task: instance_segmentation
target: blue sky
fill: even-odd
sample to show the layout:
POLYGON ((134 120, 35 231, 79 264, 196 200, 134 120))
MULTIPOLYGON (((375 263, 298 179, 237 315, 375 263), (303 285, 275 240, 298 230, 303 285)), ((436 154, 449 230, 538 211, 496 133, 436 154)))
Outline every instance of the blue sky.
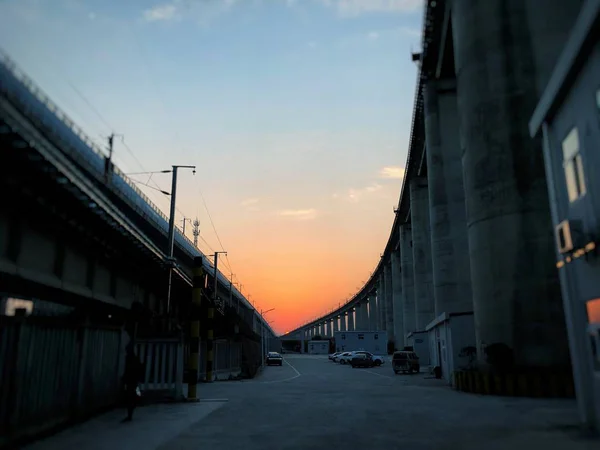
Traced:
MULTIPOLYGON (((318 243, 325 253, 323 259, 334 265, 337 257, 355 260, 355 272, 368 275, 386 241, 393 217, 392 209, 398 199, 409 136, 416 72, 409 53, 420 48, 422 0, 176 0, 168 1, 119 0, 1 0, 0 5, 0 46, 100 145, 111 131, 124 135, 127 148, 117 142, 116 161, 127 172, 162 170, 173 164, 197 164, 198 174, 181 175, 178 209, 188 217, 200 216, 204 250, 221 247, 199 194, 203 195, 222 242, 230 253, 230 265, 258 264, 252 244, 283 259, 291 241, 318 243)), ((142 188, 166 212, 169 199, 151 188, 142 188)), ((169 175, 153 175, 153 182, 168 191, 169 175)), ((255 276, 248 270, 240 269, 246 279, 255 276)))

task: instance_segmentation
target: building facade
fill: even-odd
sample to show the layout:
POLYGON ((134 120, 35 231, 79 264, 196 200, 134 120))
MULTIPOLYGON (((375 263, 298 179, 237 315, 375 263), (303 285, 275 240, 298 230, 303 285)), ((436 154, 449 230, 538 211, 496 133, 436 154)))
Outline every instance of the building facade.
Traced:
POLYGON ((543 138, 545 165, 555 238, 556 264, 559 273, 567 325, 576 392, 580 414, 585 424, 600 429, 600 257, 598 253, 600 242, 600 47, 597 31, 600 27, 600 0, 586 0, 546 89, 538 104, 530 122, 530 135, 543 138))

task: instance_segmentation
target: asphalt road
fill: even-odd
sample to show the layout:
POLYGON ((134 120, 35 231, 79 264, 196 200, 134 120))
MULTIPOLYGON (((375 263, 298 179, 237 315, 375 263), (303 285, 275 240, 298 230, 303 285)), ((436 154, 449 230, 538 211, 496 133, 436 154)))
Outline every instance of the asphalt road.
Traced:
POLYGON ((268 367, 258 379, 245 382, 212 384, 204 393, 215 398, 228 398, 226 404, 161 448, 161 450, 206 448, 227 450, 354 449, 387 449, 486 450, 532 448, 571 450, 596 447, 599 442, 571 441, 577 434, 573 429, 577 421, 574 402, 567 400, 540 400, 485 397, 455 392, 439 380, 431 379, 424 374, 395 375, 388 362, 380 367, 369 369, 353 368, 328 361, 326 357, 305 355, 285 355, 284 367, 268 367))
POLYGON ((199 385, 201 403, 146 406, 138 410, 132 423, 120 424, 124 411, 114 411, 31 446, 31 450, 60 450, 70 448, 84 448, 88 450, 168 450, 172 449, 253 450, 367 449, 372 450, 394 449, 413 450, 515 450, 541 448, 545 450, 598 450, 600 442, 582 438, 577 428, 575 402, 571 400, 537 400, 478 396, 454 391, 444 384, 423 374, 394 375, 388 361, 384 366, 370 369, 354 369, 328 361, 327 357, 304 355, 285 355, 284 367, 268 367, 254 380, 223 382, 199 385))

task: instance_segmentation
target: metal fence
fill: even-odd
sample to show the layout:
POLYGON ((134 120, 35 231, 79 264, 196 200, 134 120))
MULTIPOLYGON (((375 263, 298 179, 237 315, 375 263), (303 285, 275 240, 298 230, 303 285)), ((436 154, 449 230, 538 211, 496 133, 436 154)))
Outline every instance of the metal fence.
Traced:
POLYGON ((181 339, 175 338, 165 338, 163 339, 155 339, 137 340, 135 345, 137 354, 144 368, 144 380, 141 384, 141 388, 145 395, 151 395, 154 393, 163 394, 173 399, 180 399, 183 395, 182 389, 183 375, 183 344, 181 339))
MULTIPOLYGON (((227 379, 238 376, 242 370, 242 344, 224 339, 214 341, 213 359, 214 363, 213 368, 213 380, 220 380, 227 379)), ((206 379, 206 350, 207 346, 205 340, 200 342, 200 355, 198 371, 198 381, 202 381, 206 379)), ((186 344, 185 353, 185 369, 188 369, 189 345, 186 344)))
POLYGON ((0 316, 0 433, 0 447, 7 443, 25 436, 35 434, 117 403, 121 392, 120 375, 122 371, 122 346, 124 333, 119 328, 85 327, 62 319, 42 317, 31 317, 25 318, 0 316))

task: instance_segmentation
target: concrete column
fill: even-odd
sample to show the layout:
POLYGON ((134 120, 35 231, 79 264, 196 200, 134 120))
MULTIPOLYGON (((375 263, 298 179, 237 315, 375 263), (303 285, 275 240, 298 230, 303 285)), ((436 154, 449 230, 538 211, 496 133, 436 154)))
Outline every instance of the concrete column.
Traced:
POLYGON ((379 276, 378 282, 377 295, 377 303, 379 316, 378 317, 378 329, 382 331, 386 330, 386 316, 385 293, 385 288, 384 271, 382 270, 379 276))
POLYGON ((388 341, 392 341, 395 342, 394 325, 393 297, 392 273, 391 268, 391 260, 388 260, 384 267, 385 299, 386 313, 385 320, 386 328, 388 336, 388 341))
POLYGON ((425 326, 435 318, 434 305, 434 296, 432 280, 431 249, 429 218, 429 210, 428 189, 426 179, 422 178, 415 178, 410 180, 410 194, 413 250, 414 290, 417 331, 425 330, 425 326))
POLYGON ((427 148, 427 171, 430 213, 430 222, 433 284, 435 303, 435 317, 443 313, 473 311, 467 226, 464 193, 458 114, 455 81, 428 81, 424 91, 425 113, 425 125, 427 148))
POLYGON ((368 300, 365 298, 360 304, 361 309, 360 316, 360 329, 364 331, 368 331, 369 327, 368 320, 368 300))
POLYGON ((340 331, 346 331, 347 329, 345 314, 346 313, 342 313, 340 316, 340 331))
POLYGON ((369 331, 376 331, 378 330, 377 326, 377 322, 378 314, 376 302, 376 295, 372 292, 369 296, 369 331))
POLYGON ((348 331, 355 331, 354 320, 354 313, 352 307, 348 312, 348 331))
POLYGON ((537 0, 524 0, 519 2, 454 0, 452 22, 462 135, 464 139, 463 166, 478 357, 481 362, 485 360, 484 347, 494 343, 503 343, 513 350, 516 364, 523 367, 560 365, 569 362, 569 356, 562 303, 554 260, 554 247, 540 138, 531 140, 528 134, 528 121, 574 21, 581 1, 545 0, 541 9, 537 0))
POLYGON ((335 335, 335 332, 339 331, 338 324, 338 317, 336 316, 333 320, 332 318, 333 326, 333 331, 335 335))
POLYGON ((401 266, 401 259, 400 250, 395 250, 391 256, 391 272, 392 286, 393 308, 394 319, 393 323, 394 327, 395 347, 400 350, 405 346, 405 339, 403 313, 402 279, 401 266))
POLYGON ((324 327, 324 325, 322 321, 320 324, 319 322, 319 335, 322 337, 324 337, 325 332, 324 327))

